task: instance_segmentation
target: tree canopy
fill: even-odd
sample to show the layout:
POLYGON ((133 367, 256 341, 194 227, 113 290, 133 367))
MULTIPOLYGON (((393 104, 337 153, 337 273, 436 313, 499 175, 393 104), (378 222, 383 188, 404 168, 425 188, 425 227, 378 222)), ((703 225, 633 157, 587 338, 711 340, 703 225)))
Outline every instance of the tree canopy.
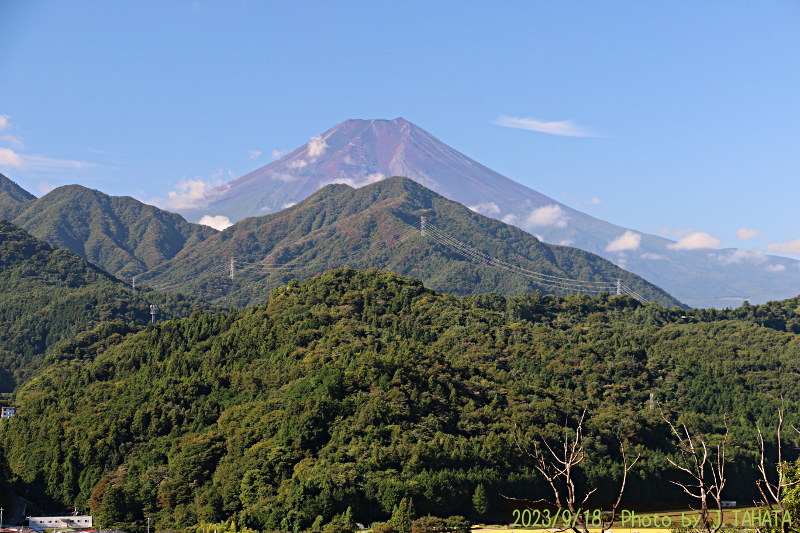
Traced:
POLYGON ((210 314, 197 309, 189 318, 162 322, 140 331, 122 322, 107 323, 56 347, 40 374, 17 390, 18 415, 2 424, 2 450, 12 485, 55 507, 68 504, 92 509, 105 523, 138 531, 149 515, 158 530, 189 530, 200 523, 225 523, 266 531, 310 531, 348 516, 361 523, 391 520, 394 509, 412 509, 417 517, 466 515, 473 520, 505 516, 505 496, 539 499, 549 490, 514 443, 557 437, 587 409, 585 445, 590 458, 581 467, 578 483, 600 487, 594 501, 609 501, 621 476, 620 439, 643 457, 629 476, 625 501, 683 501, 667 459, 676 453, 658 409, 650 409, 650 399, 691 431, 713 441, 731 430, 729 492, 744 500, 757 497, 755 427, 772 428, 783 396, 789 424, 798 424, 800 298, 724 311, 667 309, 621 296, 477 295, 459 297, 430 291, 421 281, 389 273, 342 268, 273 289, 268 304, 210 314))

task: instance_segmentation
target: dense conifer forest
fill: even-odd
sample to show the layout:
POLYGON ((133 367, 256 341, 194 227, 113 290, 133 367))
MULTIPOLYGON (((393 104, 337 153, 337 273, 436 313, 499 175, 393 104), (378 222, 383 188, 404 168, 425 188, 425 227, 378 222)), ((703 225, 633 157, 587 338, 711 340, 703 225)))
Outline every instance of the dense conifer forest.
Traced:
MULTIPOLYGON (((599 488, 593 501, 611 502, 621 478, 620 442, 643 456, 628 478, 624 501, 685 501, 685 495, 668 481, 681 478, 666 460, 678 454, 660 412, 711 443, 720 442, 729 427, 726 497, 746 501, 757 498, 757 426, 763 430, 774 458, 776 416, 783 401, 789 424, 797 425, 797 400, 800 396, 800 298, 724 311, 668 309, 620 296, 557 296, 532 293, 508 298, 495 294, 460 296, 436 293, 417 280, 390 273, 342 268, 273 289, 266 304, 211 313, 196 309, 189 318, 164 321, 144 328, 121 321, 107 322, 55 347, 38 375, 15 391, 18 415, 2 424, 2 464, 11 487, 55 510, 70 505, 93 512, 98 524, 139 532, 150 515, 157 530, 194 531, 198 524, 226 524, 266 531, 345 531, 353 520, 366 524, 402 515, 450 517, 459 515, 473 521, 504 520, 506 496, 534 499, 545 497, 549 489, 514 441, 530 446, 534 439, 556 439, 586 410, 586 460, 580 468, 579 486, 599 488)), ((788 435, 788 449, 799 444, 788 435)))
POLYGON ((101 322, 115 319, 142 326, 150 320, 149 304, 159 305, 159 315, 164 318, 187 316, 195 306, 202 305, 211 308, 200 299, 173 293, 162 293, 151 290, 134 294, 130 286, 66 249, 59 249, 35 238, 13 224, 0 219, 0 392, 11 392, 15 386, 31 376, 50 349, 78 333, 93 328, 101 322))

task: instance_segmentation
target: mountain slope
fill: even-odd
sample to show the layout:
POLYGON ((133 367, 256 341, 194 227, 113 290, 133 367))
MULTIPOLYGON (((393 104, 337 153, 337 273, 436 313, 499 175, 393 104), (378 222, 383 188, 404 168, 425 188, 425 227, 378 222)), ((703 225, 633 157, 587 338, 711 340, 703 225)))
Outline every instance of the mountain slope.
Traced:
POLYGON ((135 296, 129 286, 68 250, 55 248, 49 244, 35 238, 11 223, 0 219, 0 392, 7 392, 29 377, 42 362, 47 352, 80 332, 93 328, 102 321, 122 319, 132 327, 145 325, 150 321, 149 304, 159 305, 159 319, 187 316, 196 305, 205 303, 198 299, 177 294, 158 293, 149 290, 135 296))
POLYGON ((506 495, 533 500, 546 496, 550 487, 516 445, 545 437, 555 442, 586 408, 587 460, 578 466, 578 492, 588 482, 599 490, 589 502, 611 502, 622 478, 618 437, 642 456, 628 478, 624 502, 681 502, 688 498, 670 482, 681 477, 666 461, 676 453, 658 410, 648 409, 652 393, 668 415, 707 442, 718 442, 730 427, 726 493, 746 502, 758 497, 755 421, 762 427, 772 454, 778 409, 785 405, 786 425, 797 425, 800 376, 800 301, 724 312, 668 310, 624 298, 467 296, 460 298, 428 290, 418 281, 388 273, 339 269, 300 283, 276 288, 268 305, 163 323, 130 336, 83 339, 52 355, 52 366, 18 392, 19 411, 0 432, 9 470, 38 499, 53 498, 53 508, 92 506, 102 524, 140 533, 148 516, 157 531, 195 531, 197 524, 236 517, 237 523, 261 531, 308 531, 351 507, 355 521, 385 520, 402 497, 412 498, 418 515, 472 515, 471 498, 479 484, 487 490, 492 520, 505 519, 506 495))
POLYGON ((292 152, 268 165, 213 190, 194 208, 181 211, 190 220, 198 220, 205 214, 227 216, 233 221, 278 211, 304 199, 327 184, 342 183, 358 187, 395 174, 405 176, 450 199, 471 207, 485 215, 504 220, 554 243, 568 244, 599 255, 647 279, 692 306, 724 308, 748 300, 762 302, 795 296, 800 285, 800 262, 791 259, 760 254, 744 254, 736 250, 677 250, 669 248, 675 242, 656 235, 640 234, 640 242, 630 243, 626 250, 608 251, 609 244, 626 233, 628 229, 590 216, 500 175, 448 146, 424 130, 401 118, 393 120, 346 120, 292 152))
POLYGON ((173 257, 181 250, 205 239, 218 232, 210 227, 186 222, 180 215, 162 210, 129 197, 115 197, 78 185, 69 185, 55 189, 41 198, 27 202, 12 222, 35 236, 48 242, 54 246, 66 248, 115 275, 128 279, 145 271, 173 257))
POLYGON ((479 214, 430 190, 407 178, 393 177, 356 189, 342 184, 330 185, 313 194, 298 205, 274 214, 246 219, 179 253, 173 258, 142 276, 147 283, 158 288, 175 288, 204 297, 218 304, 241 306, 264 302, 273 288, 295 277, 302 279, 345 265, 363 269, 377 267, 417 278, 437 290, 463 295, 490 292, 512 295, 539 290, 559 293, 559 287, 472 260, 443 243, 444 234, 497 259, 544 275, 596 283, 615 284, 617 279, 649 299, 670 308, 681 303, 661 289, 597 256, 574 248, 544 244, 522 230, 479 214), (432 229, 423 237, 415 227, 423 215, 432 229), (230 259, 235 261, 234 280, 228 279, 230 259))
POLYGON ((23 208, 25 204, 36 199, 36 197, 5 176, 0 173, 0 218, 10 220, 14 218, 23 208))

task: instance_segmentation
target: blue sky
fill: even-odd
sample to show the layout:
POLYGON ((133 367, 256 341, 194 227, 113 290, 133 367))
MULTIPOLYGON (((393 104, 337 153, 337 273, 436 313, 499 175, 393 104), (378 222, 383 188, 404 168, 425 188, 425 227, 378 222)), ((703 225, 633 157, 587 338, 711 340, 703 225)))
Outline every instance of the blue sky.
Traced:
POLYGON ((37 195, 62 184, 78 183, 116 195, 131 195, 143 200, 163 198, 183 180, 225 181, 271 162, 273 153, 291 150, 347 118, 406 118, 482 164, 534 189, 605 220, 640 231, 677 238, 701 232, 727 246, 800 256, 800 225, 796 224, 800 191, 800 1, 703 2, 241 2, 54 2, 0 0, 0 171, 37 195))

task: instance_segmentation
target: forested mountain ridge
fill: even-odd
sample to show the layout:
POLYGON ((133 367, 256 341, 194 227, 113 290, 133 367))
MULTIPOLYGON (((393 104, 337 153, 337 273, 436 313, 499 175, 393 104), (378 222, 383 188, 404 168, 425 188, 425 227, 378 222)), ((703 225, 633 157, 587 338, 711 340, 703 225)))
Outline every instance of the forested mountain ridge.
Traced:
POLYGON ((20 212, 26 203, 36 199, 36 197, 2 174, 0 174, 0 218, 11 220, 20 212))
POLYGON ((8 392, 31 375, 42 361, 49 350, 80 332, 94 327, 102 321, 118 319, 140 326, 146 325, 150 318, 149 304, 159 304, 160 316, 169 318, 189 315, 196 305, 207 305, 200 299, 177 294, 159 293, 151 290, 135 295, 128 285, 68 250, 55 247, 30 235, 22 229, 0 218, 0 392, 8 392))
POLYGON ((788 424, 796 424, 800 389, 800 298, 726 311, 669 309, 642 305, 626 296, 541 296, 535 293, 508 298, 495 294, 458 297, 427 290, 421 282, 389 273, 340 269, 274 289, 268 304, 213 315, 197 312, 187 319, 168 321, 129 335, 123 324, 110 324, 73 340, 52 354, 48 368, 17 391, 18 415, 3 423, 2 448, 14 485, 53 505, 90 506, 99 522, 138 531, 150 515, 157 530, 185 530, 199 523, 231 518, 239 525, 264 530, 308 531, 349 508, 362 524, 385 518, 402 497, 412 498, 418 515, 475 514, 469 502, 478 485, 486 487, 491 517, 505 516, 503 494, 536 500, 550 490, 513 443, 515 423, 523 440, 563 434, 564 423, 588 408, 588 460, 582 465, 580 483, 600 487, 593 501, 610 501, 620 476, 619 435, 644 456, 629 478, 625 501, 682 501, 681 491, 668 482, 675 478, 666 459, 675 453, 658 410, 649 409, 649 396, 692 431, 716 442, 728 424, 732 435, 725 497, 755 498, 755 427, 760 425, 772 447, 780 399, 784 397, 788 424))
POLYGON ((116 197, 78 185, 68 185, 57 188, 40 198, 29 200, 17 208, 13 218, 4 217, 33 235, 57 247, 67 248, 114 275, 129 279, 173 257, 181 250, 203 240, 216 233, 216 229, 203 225, 190 223, 178 215, 141 202, 131 197, 116 197))
POLYGON ((567 243, 620 264, 624 261, 625 268, 660 287, 679 300, 693 307, 722 308, 739 305, 745 300, 760 303, 795 296, 800 282, 800 261, 781 256, 743 253, 742 249, 678 249, 673 240, 618 225, 609 220, 602 220, 574 207, 571 202, 560 202, 537 191, 537 182, 545 191, 555 176, 531 172, 524 185, 494 171, 455 149, 415 124, 400 117, 393 120, 346 120, 265 166, 209 191, 209 203, 182 209, 181 213, 194 222, 204 215, 226 215, 232 222, 282 210, 287 205, 300 202, 328 183, 346 183, 359 187, 382 177, 405 176, 453 201, 459 202, 493 218, 508 221, 550 243, 567 243), (623 251, 609 245, 628 231, 638 235, 637 245, 623 251), (557 214, 557 220, 540 220, 536 213, 557 214), (753 256, 758 260, 741 260, 753 256))
POLYGON ((615 283, 617 278, 649 299, 668 307, 682 304, 658 287, 598 256, 575 248, 546 244, 518 228, 479 214, 406 178, 392 177, 357 189, 341 184, 328 185, 293 207, 265 216, 248 218, 205 240, 178 253, 175 257, 141 277, 153 286, 178 288, 223 306, 244 306, 264 302, 273 288, 294 278, 303 279, 343 265, 364 269, 375 267, 420 279, 430 288, 459 295, 496 292, 509 296, 534 291, 558 292, 559 288, 542 284, 532 279, 468 259, 435 239, 432 234, 423 237, 417 229, 422 216, 434 227, 483 253, 545 275, 591 282, 615 283), (228 264, 235 259, 235 277, 230 280, 228 264))

